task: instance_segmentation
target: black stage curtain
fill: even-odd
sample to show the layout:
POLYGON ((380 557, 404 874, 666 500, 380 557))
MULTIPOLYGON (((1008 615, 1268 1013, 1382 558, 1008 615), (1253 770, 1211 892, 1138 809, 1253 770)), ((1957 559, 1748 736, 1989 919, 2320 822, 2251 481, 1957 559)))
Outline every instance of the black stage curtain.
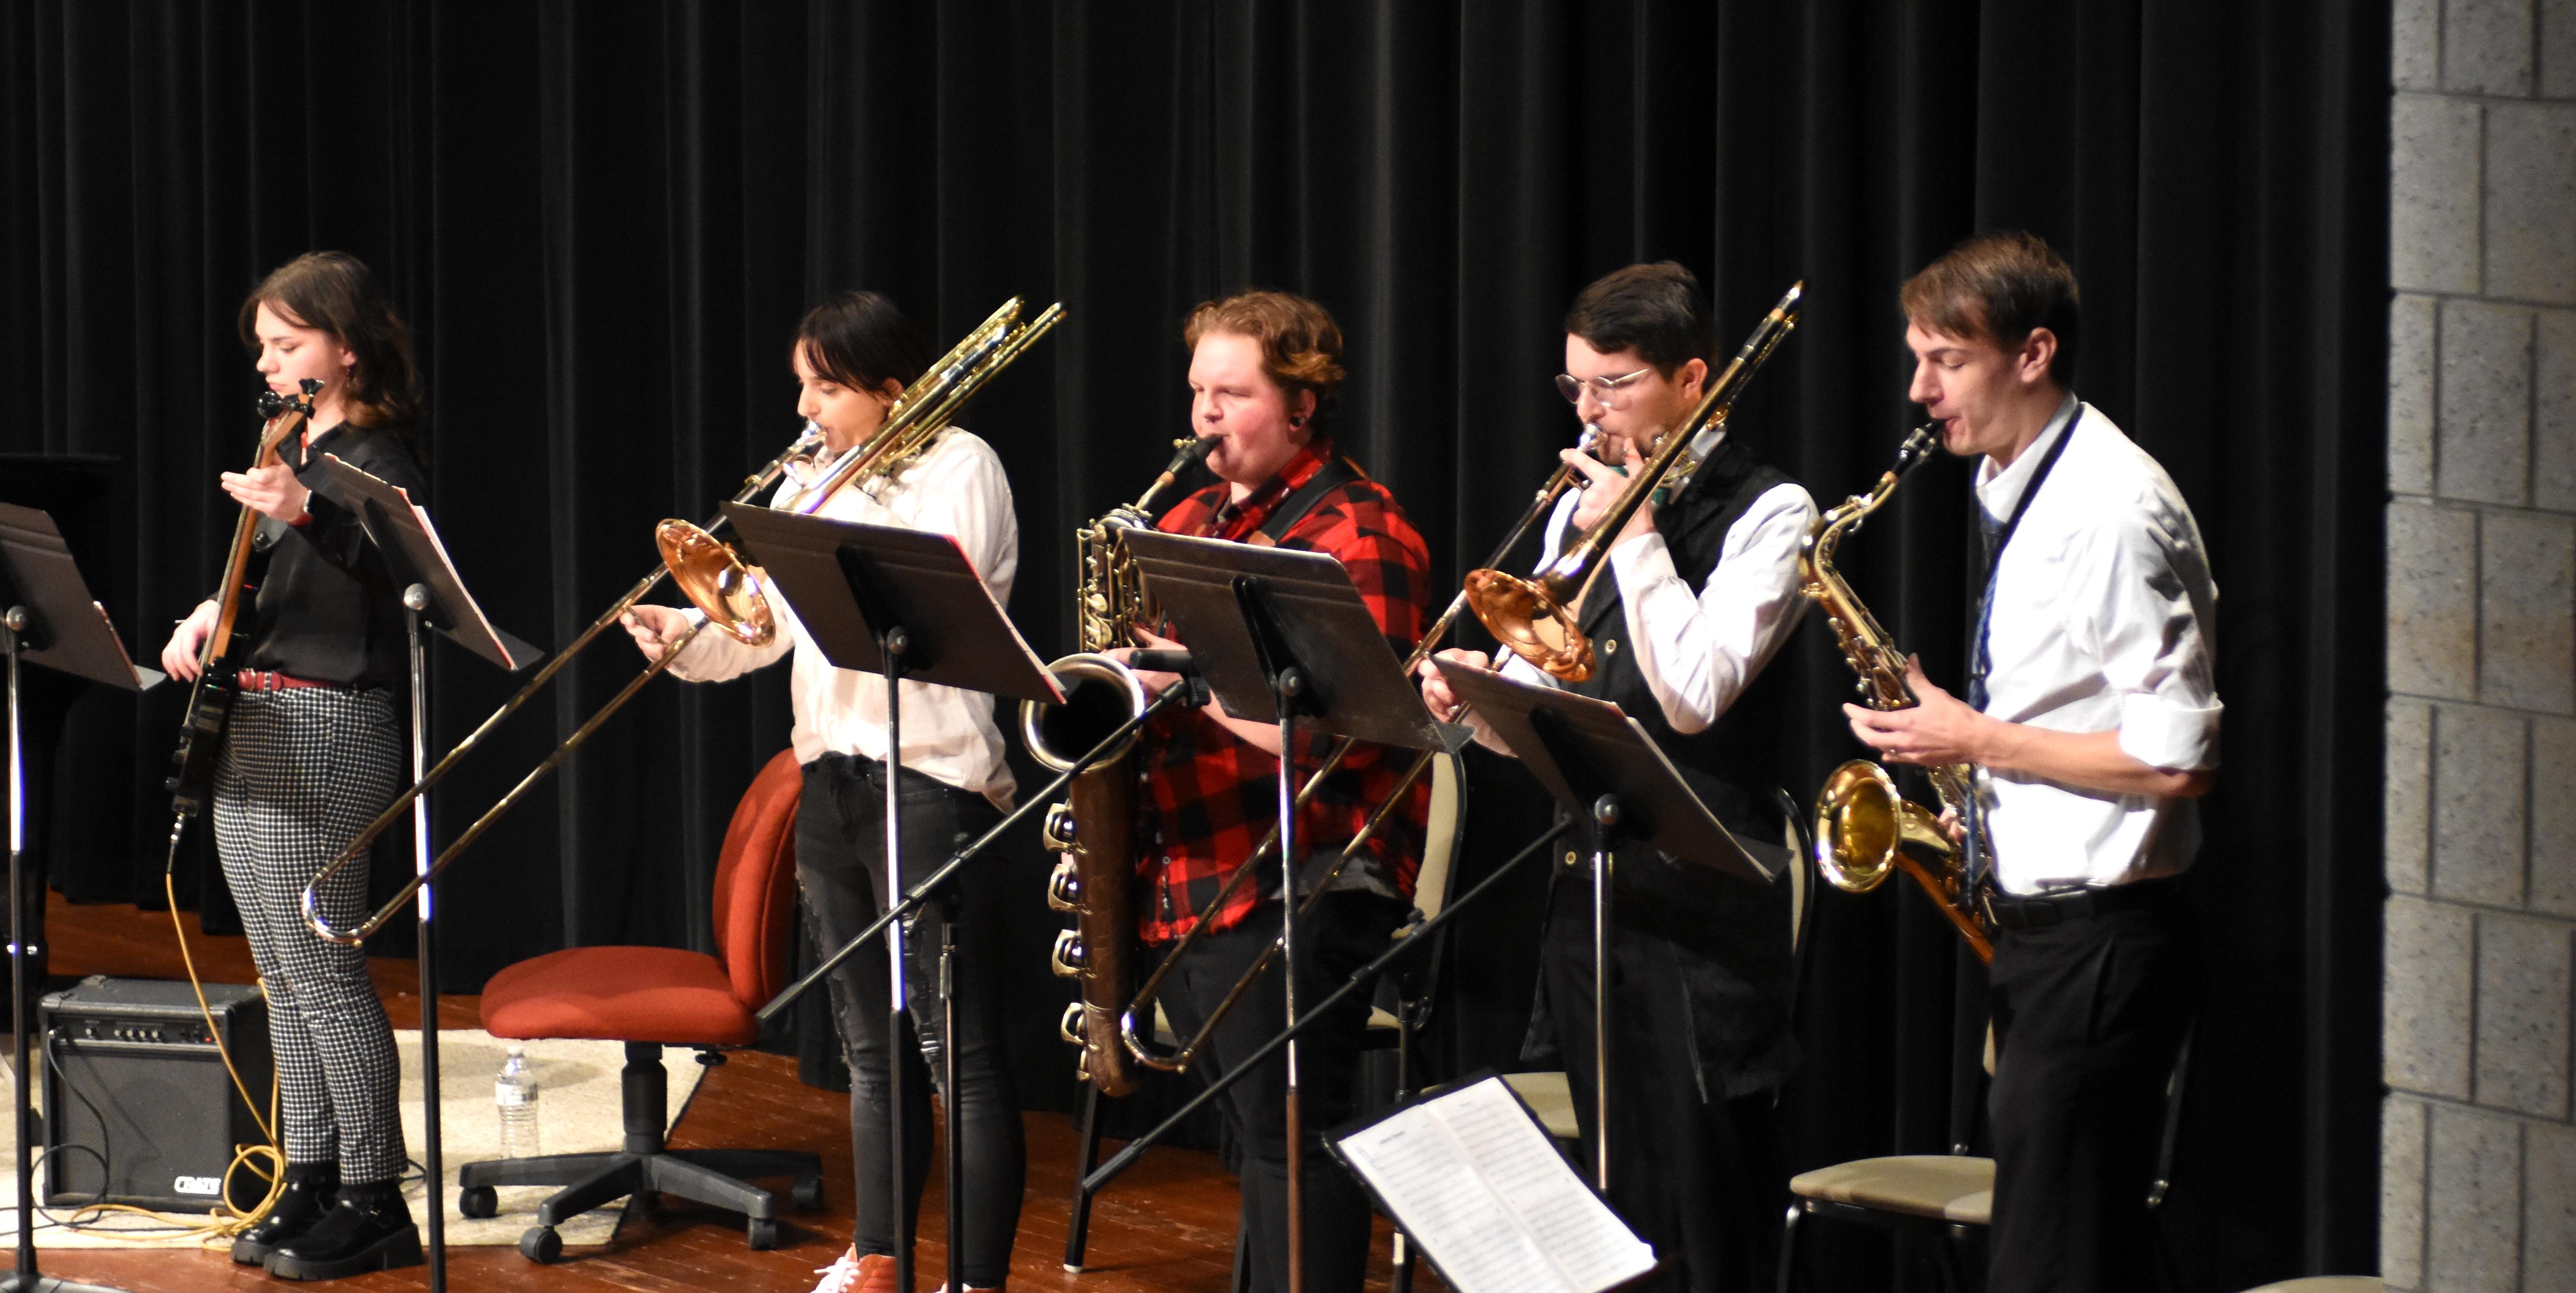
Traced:
MULTIPOLYGON (((315 246, 352 250, 390 278, 430 378, 432 505, 496 623, 560 646, 650 564, 653 521, 704 512, 794 430, 785 341, 805 305, 848 285, 888 289, 946 340, 1016 292, 1072 311, 970 414, 1013 471, 1024 544, 1013 614, 1043 652, 1067 642, 1069 528, 1141 489, 1186 421, 1178 322, 1192 303, 1251 283, 1325 301, 1352 341, 1342 443, 1407 503, 1447 583, 1484 554, 1574 430, 1550 385, 1571 292, 1620 263, 1672 256, 1711 282, 1729 346, 1792 278, 1807 281, 1805 321, 1738 410, 1735 427, 1828 502, 1875 476, 1910 419, 1894 289, 1910 271, 1978 229, 2030 227, 2070 255, 2088 294, 2079 388, 2163 461, 2199 512, 2225 594, 2219 661, 2229 737, 2198 878, 2208 997, 2170 1219, 2189 1286, 2215 1289, 2375 1261, 2386 9, 2339 0, 1839 3, 1010 3, 28 3, 0 16, 6 180, 0 450, 119 458, 111 611, 142 653, 210 582, 228 511, 212 477, 248 451, 254 381, 231 326, 241 295, 268 267, 315 246)), ((657 684, 452 875, 445 923, 456 990, 512 958, 581 942, 705 943, 709 861, 735 796, 786 733, 781 677, 718 688, 657 684)), ((1810 1063, 1793 1087, 1797 1165, 1945 1144, 1954 1050, 1975 1039, 1974 978, 1921 900, 1890 887, 1869 897, 1824 896, 1807 1009, 1810 1063)), ((98 702, 117 740, 87 742, 50 837, 57 884, 80 897, 155 899, 168 713, 98 702)), ((1847 554, 1863 595, 1938 678, 1957 678, 1967 545, 1962 465, 1926 469, 1847 554)), ((1526 1013, 1536 875, 1458 927, 1432 1068, 1511 1063, 1526 1013)), ((608 643, 435 801, 449 836, 638 664, 608 643)), ((990 871, 1027 894, 1028 1088, 1035 1105, 1068 1101, 1034 847, 1024 841, 990 871)), ((1834 708, 1850 683, 1814 622, 1785 662, 1809 700, 1784 740, 1802 797, 1852 746, 1834 708)), ((1463 882, 1529 829, 1526 786, 1482 761, 1463 882)), ((506 692, 493 670, 440 648, 432 747, 444 748, 506 692)), ((1829 1276, 1883 1281, 1888 1250, 1857 1234, 1825 1246, 1829 1276)))

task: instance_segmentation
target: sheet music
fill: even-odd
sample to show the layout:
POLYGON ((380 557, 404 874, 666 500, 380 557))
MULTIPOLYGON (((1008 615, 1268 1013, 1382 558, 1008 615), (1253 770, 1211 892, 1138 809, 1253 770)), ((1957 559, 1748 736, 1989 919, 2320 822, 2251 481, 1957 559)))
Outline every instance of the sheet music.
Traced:
POLYGON ((1459 1293, 1598 1293, 1644 1274, 1655 1266, 1655 1256, 1576 1175, 1498 1076, 1489 1078, 1400 1112, 1337 1142, 1344 1157, 1368 1182, 1459 1293))

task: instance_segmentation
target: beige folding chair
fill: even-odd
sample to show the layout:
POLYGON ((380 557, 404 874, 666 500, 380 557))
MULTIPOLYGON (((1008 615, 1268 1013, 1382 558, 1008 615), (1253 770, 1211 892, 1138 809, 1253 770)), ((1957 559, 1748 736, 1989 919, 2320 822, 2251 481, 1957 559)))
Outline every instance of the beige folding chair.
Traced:
MULTIPOLYGON (((1995 1167, 1992 1158, 1969 1155, 1977 1100, 1953 1101, 1952 1151, 1946 1154, 1885 1156, 1839 1163, 1797 1175, 1789 1184, 1793 1196, 1784 1221, 1778 1284, 1779 1293, 1793 1293, 1803 1216, 1876 1224, 1929 1247, 1947 1289, 1955 1293, 1967 1286, 1957 1248, 1978 1230, 1990 1225, 1995 1167)), ((2150 1209, 2159 1208, 2168 1193, 2191 1044, 2188 1032, 2167 1083, 2165 1113, 2156 1172, 2146 1201, 2150 1209)), ((1982 1069, 1990 1079, 1997 1059, 1991 1023, 1986 1034, 1982 1069)), ((2299 1293, 2359 1293, 2328 1286, 2299 1293)))

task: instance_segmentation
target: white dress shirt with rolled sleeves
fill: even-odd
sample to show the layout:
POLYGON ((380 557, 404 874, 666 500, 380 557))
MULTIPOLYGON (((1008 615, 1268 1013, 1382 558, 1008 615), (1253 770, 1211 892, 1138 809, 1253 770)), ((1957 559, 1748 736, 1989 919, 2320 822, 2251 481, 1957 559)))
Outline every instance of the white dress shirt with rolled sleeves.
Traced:
MULTIPOLYGON (((2151 767, 2179 772, 2216 767, 2221 707, 2214 685, 2215 588, 2197 523, 2169 475, 2098 410, 2086 405, 2063 452, 2006 546, 1994 574, 1988 633, 1988 714, 2008 721, 2077 734, 2117 730, 2121 750, 2151 767)), ((2074 789, 2022 773, 1985 770, 1980 778, 1997 882, 2008 893, 2025 895, 2077 886, 2099 887, 2178 873, 2190 866, 2200 841, 2195 800, 2074 789)), ((1990 457, 1979 464, 1975 496, 1994 524, 2005 521, 2078 406, 2070 394, 2047 429, 2001 473, 1990 457)))
MULTIPOLYGON (((1726 531, 1717 562, 1702 588, 1694 592, 1676 570, 1662 534, 1649 531, 1612 547, 1607 576, 1616 580, 1622 597, 1627 636, 1642 674, 1666 721, 1680 733, 1702 732, 1724 714, 1788 638, 1808 604, 1799 588, 1796 567, 1801 540, 1818 511, 1807 491, 1792 482, 1765 491, 1726 531)), ((1552 563, 1565 546, 1579 495, 1570 491, 1558 504, 1547 525, 1540 570, 1552 563)), ((1502 674, 1518 681, 1556 687, 1556 679, 1506 651, 1502 674)), ((1719 428, 1694 446, 1703 457, 1715 451, 1726 432, 1719 428)), ((1481 741, 1499 748, 1488 727, 1475 723, 1481 741)))
MULTIPOLYGON (((1016 571, 1018 538, 1011 494, 1000 460, 987 443, 963 429, 950 428, 920 458, 888 480, 847 486, 825 503, 818 514, 833 519, 952 535, 999 603, 1007 604, 1016 571)), ((831 752, 884 760, 887 717, 884 678, 841 669, 831 666, 764 573, 758 580, 779 620, 779 632, 767 646, 754 648, 715 630, 700 632, 672 663, 669 672, 691 681, 721 681, 794 655, 790 683, 794 718, 792 745, 801 764, 831 752)), ((984 796, 1008 810, 1016 789, 991 694, 908 681, 902 683, 902 766, 984 796)), ((772 498, 771 507, 791 507, 803 488, 791 479, 772 498)))

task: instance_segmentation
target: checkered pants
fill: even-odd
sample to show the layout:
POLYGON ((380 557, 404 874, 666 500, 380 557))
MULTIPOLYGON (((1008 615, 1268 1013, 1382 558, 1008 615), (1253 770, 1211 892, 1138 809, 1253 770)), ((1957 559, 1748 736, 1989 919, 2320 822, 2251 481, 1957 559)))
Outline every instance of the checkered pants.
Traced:
MULTIPOLYGON (((396 1179, 407 1160, 397 1101, 398 1059, 389 1021, 369 979, 363 949, 320 940, 302 918, 300 903, 305 884, 394 797, 403 767, 400 729, 389 692, 304 688, 241 694, 234 703, 215 783, 214 823, 223 866, 267 994, 288 1162, 339 1161, 343 1181, 367 1184, 396 1179)), ((366 914, 367 867, 353 864, 316 895, 318 908, 336 928, 353 925, 366 914)))

